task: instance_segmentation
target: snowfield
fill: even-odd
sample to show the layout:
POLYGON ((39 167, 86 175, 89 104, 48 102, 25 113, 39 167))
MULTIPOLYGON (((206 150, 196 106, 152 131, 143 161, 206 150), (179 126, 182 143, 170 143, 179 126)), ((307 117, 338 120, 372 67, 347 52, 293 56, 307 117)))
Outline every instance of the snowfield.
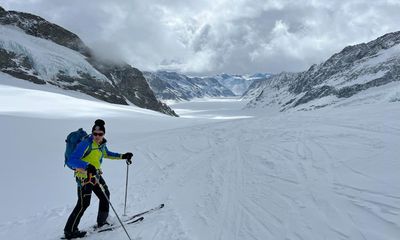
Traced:
MULTIPOLYGON (((68 133, 81 127, 90 129, 95 119, 102 118, 106 121, 106 134, 109 149, 121 152, 130 151, 134 152, 134 164, 130 166, 128 205, 128 215, 165 203, 165 208, 146 216, 144 222, 126 227, 133 239, 180 240, 305 239, 396 240, 400 238, 400 147, 400 106, 398 101, 367 101, 310 111, 272 112, 262 108, 256 112, 242 109, 245 103, 236 99, 194 101, 171 105, 182 118, 175 118, 134 107, 108 104, 77 94, 45 86, 38 89, 35 85, 1 74, 0 79, 0 129, 2 136, 0 143, 2 152, 0 174, 1 192, 0 239, 31 239, 52 240, 61 238, 64 225, 76 201, 76 187, 71 170, 63 167, 64 139, 68 133)), ((119 213, 123 213, 126 165, 123 161, 103 161, 104 176, 111 191, 111 200, 119 213)), ((98 202, 94 195, 91 205, 82 219, 80 229, 87 229, 95 224, 98 202)), ((86 239, 128 239, 121 228, 115 231, 90 236, 86 239)), ((111 222, 117 222, 114 214, 110 212, 111 222)))

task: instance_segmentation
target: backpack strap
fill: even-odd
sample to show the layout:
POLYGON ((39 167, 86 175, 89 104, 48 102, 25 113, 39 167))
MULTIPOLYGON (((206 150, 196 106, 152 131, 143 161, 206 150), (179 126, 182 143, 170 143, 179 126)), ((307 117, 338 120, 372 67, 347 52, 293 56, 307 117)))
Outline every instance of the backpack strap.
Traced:
MULTIPOLYGON (((88 147, 85 151, 82 157, 83 158, 87 157, 90 153, 92 150, 92 142, 90 142, 88 147)), ((88 140, 87 138, 86 141, 88 140)))

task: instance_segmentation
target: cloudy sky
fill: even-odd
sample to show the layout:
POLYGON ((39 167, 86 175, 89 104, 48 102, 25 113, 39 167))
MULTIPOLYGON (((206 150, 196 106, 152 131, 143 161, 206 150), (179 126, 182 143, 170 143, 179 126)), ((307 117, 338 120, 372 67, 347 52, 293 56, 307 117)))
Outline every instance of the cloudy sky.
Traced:
POLYGON ((313 63, 320 63, 346 46, 372 40, 386 33, 400 30, 400 0, 287 0, 111 0, 0 0, 1 6, 8 10, 24 11, 39 15, 79 35, 85 43, 106 57, 123 59, 141 70, 155 70, 162 69, 173 70, 185 73, 201 75, 225 72, 239 74, 261 72, 304 71, 313 63))

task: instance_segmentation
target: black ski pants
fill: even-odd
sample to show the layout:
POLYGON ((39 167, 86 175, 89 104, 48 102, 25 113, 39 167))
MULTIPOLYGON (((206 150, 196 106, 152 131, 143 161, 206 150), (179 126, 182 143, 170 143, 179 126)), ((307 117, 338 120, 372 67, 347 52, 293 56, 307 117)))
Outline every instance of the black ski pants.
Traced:
MULTIPOLYGON (((82 179, 77 178, 76 180, 78 184, 77 190, 78 196, 78 200, 76 205, 69 217, 65 226, 64 232, 72 232, 78 230, 78 226, 81 218, 86 210, 90 204, 91 197, 91 193, 94 192, 99 199, 99 206, 97 220, 97 224, 102 225, 106 221, 109 213, 109 203, 102 190, 98 184, 93 181, 86 183, 84 183, 82 179)), ((110 193, 106 184, 102 176, 100 176, 99 179, 100 184, 102 185, 108 198, 110 198, 110 193)))

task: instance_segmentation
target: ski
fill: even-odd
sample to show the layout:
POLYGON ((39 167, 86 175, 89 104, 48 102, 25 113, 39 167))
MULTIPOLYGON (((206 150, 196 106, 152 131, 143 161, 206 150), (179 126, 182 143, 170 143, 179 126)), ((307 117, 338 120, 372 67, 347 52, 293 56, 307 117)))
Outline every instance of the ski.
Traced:
MULTIPOLYGON (((162 209, 165 205, 166 204, 161 204, 157 206, 148 210, 141 212, 129 217, 122 222, 125 224, 133 224, 138 223, 144 220, 143 214, 144 215, 145 215, 156 211, 162 209)), ((97 229, 93 229, 93 230, 87 232, 86 236, 82 237, 84 238, 93 234, 98 233, 109 231, 113 231, 113 230, 121 227, 121 225, 119 224, 112 224, 111 226, 107 226, 106 228, 97 229)), ((63 237, 62 237, 61 239, 67 239, 63 237)))
POLYGON ((165 205, 163 204, 161 204, 157 206, 146 211, 139 213, 136 214, 130 217, 126 220, 124 221, 129 221, 141 216, 146 215, 144 214, 148 214, 163 208, 165 205))
MULTIPOLYGON (((107 227, 98 229, 94 229, 90 231, 87 232, 85 236, 84 236, 80 238, 85 238, 94 234, 99 233, 110 231, 112 231, 121 227, 123 227, 119 224, 108 226, 107 227)), ((144 217, 142 217, 135 219, 126 220, 122 223, 129 225, 127 224, 135 224, 140 222, 144 220, 144 217)), ((66 239, 68 238, 62 237, 59 239, 66 239)))
MULTIPOLYGON (((123 223, 128 225, 131 224, 137 223, 143 221, 144 219, 143 215, 145 215, 153 212, 163 208, 165 205, 166 204, 161 204, 159 205, 143 212, 138 213, 124 220, 123 219, 123 223)), ((113 230, 121 227, 121 225, 117 224, 119 225, 113 225, 106 228, 101 229, 94 232, 102 232, 109 231, 113 231, 113 230)))
MULTIPOLYGON (((112 231, 116 229, 121 227, 121 225, 115 225, 105 228, 95 231, 95 232, 99 233, 108 231, 112 231)), ((133 219, 135 220, 124 221, 124 224, 133 224, 138 223, 144 220, 144 217, 139 217, 141 218, 133 219)))

